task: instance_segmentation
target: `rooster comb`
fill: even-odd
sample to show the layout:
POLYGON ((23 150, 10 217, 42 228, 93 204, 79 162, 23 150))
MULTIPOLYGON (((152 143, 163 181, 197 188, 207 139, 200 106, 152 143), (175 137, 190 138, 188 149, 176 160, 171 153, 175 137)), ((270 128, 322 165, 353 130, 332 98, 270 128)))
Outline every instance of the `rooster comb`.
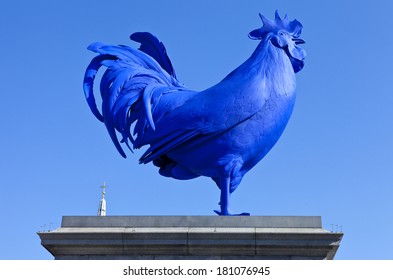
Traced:
POLYGON ((277 10, 275 12, 275 19, 271 20, 267 18, 260 13, 259 15, 262 21, 263 25, 262 27, 253 31, 249 33, 249 37, 252 39, 262 39, 264 35, 272 31, 277 30, 285 30, 290 33, 293 35, 291 36, 297 37, 301 34, 302 28, 303 27, 301 23, 295 19, 296 20, 290 21, 289 20, 287 14, 285 15, 283 19, 282 20, 277 10))

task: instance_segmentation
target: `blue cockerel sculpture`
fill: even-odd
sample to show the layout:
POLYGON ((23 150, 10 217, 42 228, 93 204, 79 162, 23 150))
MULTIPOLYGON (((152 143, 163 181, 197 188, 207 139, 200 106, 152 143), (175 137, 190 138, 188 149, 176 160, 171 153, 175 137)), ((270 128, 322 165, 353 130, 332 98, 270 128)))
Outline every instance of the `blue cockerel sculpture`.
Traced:
MULTIPOLYGON (((91 61, 86 71, 84 81, 84 90, 90 108, 96 117, 104 123, 114 144, 121 155, 126 157, 120 143, 125 143, 132 151, 148 144, 148 148, 138 161, 145 164, 151 162, 158 167, 161 175, 181 180, 192 179, 201 176, 211 177, 220 189, 220 210, 214 211, 219 215, 232 215, 229 210, 230 194, 236 190, 244 175, 260 161, 276 143, 286 126, 292 112, 295 101, 295 73, 301 70, 304 64, 305 51, 297 45, 304 43, 299 37, 303 26, 297 20, 289 21, 286 15, 282 20, 277 11, 274 20, 270 20, 260 14, 264 26, 249 33, 250 39, 261 40, 251 57, 217 84, 203 91, 194 91, 187 88, 178 81, 164 45, 155 37, 149 33, 134 33, 129 38, 141 44, 139 50, 123 45, 116 46, 97 43, 90 45, 88 49, 99 54, 91 61), (102 65, 106 67, 100 86, 102 105, 101 113, 97 108, 93 92, 93 83, 97 72, 102 65)), ((247 212, 237 215, 249 215, 247 212)))

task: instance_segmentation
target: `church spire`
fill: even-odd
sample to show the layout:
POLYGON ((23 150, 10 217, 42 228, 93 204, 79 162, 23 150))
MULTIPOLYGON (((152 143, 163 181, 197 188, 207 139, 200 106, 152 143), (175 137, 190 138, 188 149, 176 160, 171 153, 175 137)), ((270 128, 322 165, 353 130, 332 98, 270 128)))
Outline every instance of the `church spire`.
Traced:
POLYGON ((105 190, 107 187, 104 181, 104 184, 100 187, 102 190, 102 197, 99 203, 98 212, 97 216, 106 216, 106 205, 105 194, 105 190))

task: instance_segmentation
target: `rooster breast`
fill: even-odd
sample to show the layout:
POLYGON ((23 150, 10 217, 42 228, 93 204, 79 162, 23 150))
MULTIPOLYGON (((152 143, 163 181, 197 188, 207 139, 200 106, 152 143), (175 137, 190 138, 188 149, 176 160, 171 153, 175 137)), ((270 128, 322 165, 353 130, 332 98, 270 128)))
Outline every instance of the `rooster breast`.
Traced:
POLYGON ((191 141, 174 150, 171 151, 166 155, 178 164, 196 174, 213 178, 218 177, 229 162, 235 159, 243 165, 239 171, 242 176, 254 166, 265 156, 278 140, 284 130, 289 119, 294 106, 295 96, 294 95, 287 97, 278 97, 272 98, 266 102, 260 111, 250 118, 213 137, 208 135, 199 137, 197 142, 191 141))

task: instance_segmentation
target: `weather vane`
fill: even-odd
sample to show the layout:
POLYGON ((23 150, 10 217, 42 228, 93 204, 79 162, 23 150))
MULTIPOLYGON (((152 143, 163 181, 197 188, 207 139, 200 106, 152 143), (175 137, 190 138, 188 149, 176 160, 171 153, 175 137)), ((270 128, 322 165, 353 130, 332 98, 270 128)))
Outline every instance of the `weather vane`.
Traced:
POLYGON ((107 187, 105 181, 102 186, 99 187, 102 189, 102 197, 104 198, 106 190, 107 187))

